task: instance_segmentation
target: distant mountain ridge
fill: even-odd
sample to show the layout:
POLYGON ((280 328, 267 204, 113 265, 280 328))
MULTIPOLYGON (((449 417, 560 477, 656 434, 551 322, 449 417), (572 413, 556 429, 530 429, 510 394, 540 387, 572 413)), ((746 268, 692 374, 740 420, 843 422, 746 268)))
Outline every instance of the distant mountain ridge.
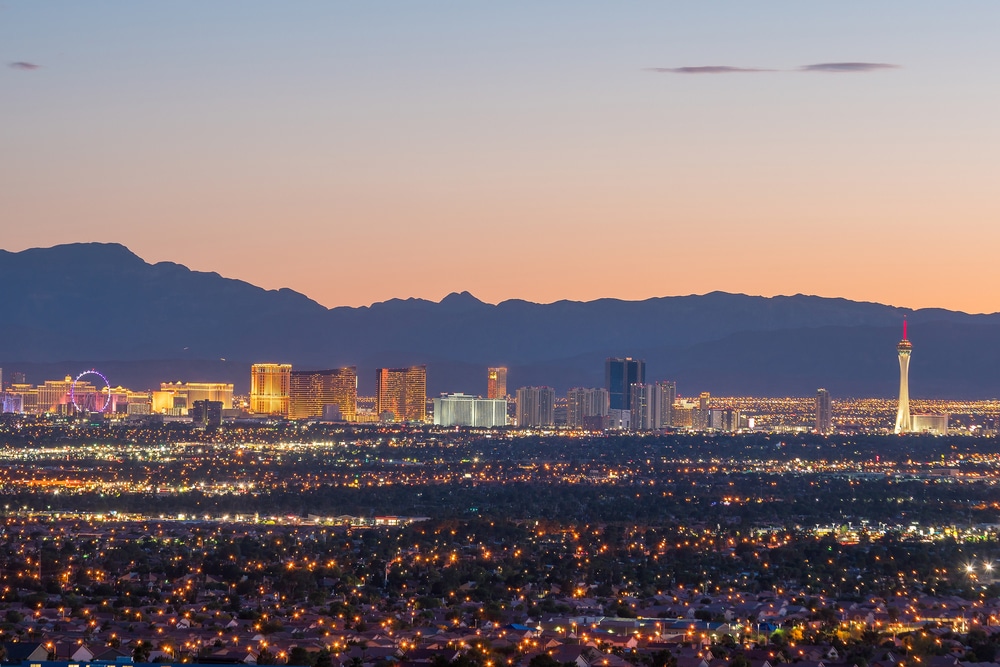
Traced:
POLYGON ((809 395, 822 385, 838 395, 894 396, 898 375, 895 352, 904 315, 910 320, 914 350, 911 371, 911 396, 971 398, 1000 396, 1000 314, 974 315, 940 309, 911 310, 872 303, 801 295, 766 298, 716 292, 698 296, 661 297, 639 301, 605 300, 540 304, 512 299, 492 306, 465 292, 453 293, 438 303, 420 299, 395 299, 365 307, 326 308, 292 289, 270 290, 168 262, 149 264, 121 245, 90 243, 0 253, 0 284, 6 286, 0 318, 0 368, 35 368, 28 380, 39 381, 96 363, 113 364, 122 384, 150 387, 161 380, 226 378, 246 392, 249 362, 270 360, 288 362, 303 369, 358 365, 362 391, 370 391, 375 367, 427 363, 429 395, 441 391, 485 392, 485 366, 506 364, 510 369, 510 387, 546 383, 562 391, 572 385, 601 386, 606 356, 635 356, 647 359, 647 379, 676 379, 682 395, 708 390, 714 394, 809 395), (161 376, 171 368, 186 377, 161 376))

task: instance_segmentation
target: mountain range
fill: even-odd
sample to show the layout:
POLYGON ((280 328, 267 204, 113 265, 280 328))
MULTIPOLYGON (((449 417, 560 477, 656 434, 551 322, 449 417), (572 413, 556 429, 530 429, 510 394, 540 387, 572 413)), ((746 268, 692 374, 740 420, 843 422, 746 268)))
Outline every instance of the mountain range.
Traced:
POLYGON ((214 380, 235 382, 237 391, 247 392, 252 361, 284 361, 302 370, 357 365, 362 394, 373 389, 375 367, 428 364, 428 395, 446 391, 485 392, 487 365, 508 366, 510 392, 522 385, 546 384, 562 391, 571 386, 602 386, 606 356, 631 356, 646 359, 647 380, 674 379, 682 396, 710 390, 715 395, 803 396, 825 386, 836 396, 894 396, 899 384, 895 350, 906 317, 914 347, 910 370, 910 392, 913 397, 966 399, 1000 397, 1000 314, 974 315, 941 309, 907 309, 872 303, 803 295, 763 297, 718 292, 632 301, 609 299, 538 304, 516 299, 488 305, 466 292, 453 293, 439 302, 416 299, 394 299, 364 307, 327 308, 292 289, 270 290, 168 262, 149 264, 120 244, 85 243, 0 253, 0 368, 22 371, 34 383, 98 367, 116 384, 146 389, 166 380, 214 380))

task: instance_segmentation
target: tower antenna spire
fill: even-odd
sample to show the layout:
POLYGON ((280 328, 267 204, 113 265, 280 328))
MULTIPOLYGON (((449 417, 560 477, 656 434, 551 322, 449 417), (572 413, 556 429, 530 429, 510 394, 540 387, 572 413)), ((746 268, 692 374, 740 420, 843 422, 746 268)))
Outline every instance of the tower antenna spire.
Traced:
POLYGON ((912 420, 910 412, 908 393, 908 368, 913 344, 907 338, 907 320, 904 316, 903 329, 903 339, 896 345, 900 369, 900 384, 898 408, 894 433, 908 433, 912 431, 912 420))

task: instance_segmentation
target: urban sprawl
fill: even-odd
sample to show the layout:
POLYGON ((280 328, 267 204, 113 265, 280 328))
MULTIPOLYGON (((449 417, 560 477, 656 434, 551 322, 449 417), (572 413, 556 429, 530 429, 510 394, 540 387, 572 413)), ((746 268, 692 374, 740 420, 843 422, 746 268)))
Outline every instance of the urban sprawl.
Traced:
POLYGON ((236 396, 230 383, 171 382, 149 392, 114 387, 98 370, 33 385, 13 369, 1 378, 4 414, 0 418, 0 660, 25 667, 81 667, 115 664, 283 664, 316 667, 776 667, 783 662, 805 667, 995 667, 1000 645, 1000 449, 996 435, 1000 402, 911 401, 908 395, 909 340, 896 346, 900 362, 900 398, 833 400, 824 389, 807 398, 681 398, 673 381, 648 382, 642 359, 606 359, 604 387, 570 389, 563 398, 547 387, 521 387, 508 396, 506 368, 486 369, 484 397, 452 393, 427 401, 425 366, 377 370, 375 396, 359 398, 355 368, 303 372, 283 363, 253 365, 249 396, 236 396))

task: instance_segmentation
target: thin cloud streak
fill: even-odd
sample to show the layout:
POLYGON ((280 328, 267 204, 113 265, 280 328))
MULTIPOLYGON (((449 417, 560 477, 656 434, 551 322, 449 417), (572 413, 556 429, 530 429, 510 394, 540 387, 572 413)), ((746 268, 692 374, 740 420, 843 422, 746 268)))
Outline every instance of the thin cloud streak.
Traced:
POLYGON ((805 65, 795 69, 776 69, 743 67, 718 65, 708 66, 660 67, 647 68, 648 71, 672 74, 721 74, 744 73, 781 72, 810 72, 833 73, 862 73, 890 69, 898 69, 899 65, 883 63, 853 62, 830 62, 805 65))
POLYGON ((776 70, 756 68, 748 68, 729 66, 689 66, 687 67, 665 68, 649 68, 650 71, 661 73, 692 74, 714 74, 745 73, 772 72, 776 70))
POLYGON ((821 63, 802 66, 799 71, 808 72, 854 73, 870 72, 887 69, 895 69, 900 67, 894 64, 858 62, 835 62, 833 63, 821 63))
POLYGON ((14 62, 10 62, 8 66, 14 69, 29 71, 39 69, 41 66, 37 64, 29 62, 21 61, 14 62))

